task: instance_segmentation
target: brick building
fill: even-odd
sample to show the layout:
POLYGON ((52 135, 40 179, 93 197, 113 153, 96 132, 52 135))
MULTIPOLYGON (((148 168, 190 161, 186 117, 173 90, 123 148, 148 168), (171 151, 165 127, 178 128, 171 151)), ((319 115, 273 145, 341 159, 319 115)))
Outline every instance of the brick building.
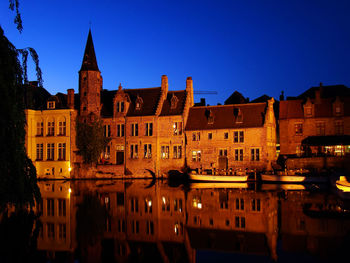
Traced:
POLYGON ((296 97, 285 100, 280 102, 280 112, 279 116, 280 132, 280 154, 288 156, 290 160, 288 161, 291 166, 306 166, 318 168, 326 168, 331 166, 342 167, 344 164, 344 158, 350 154, 350 89, 343 85, 329 86, 322 86, 322 83, 319 87, 313 87, 296 97), (305 157, 303 160, 299 158, 292 160, 292 156, 305 157), (327 164, 325 164, 325 157, 327 157, 327 164))
POLYGON ((215 169, 231 169, 235 170, 248 168, 262 170, 267 168, 268 164, 276 161, 276 122, 273 109, 274 99, 270 99, 267 103, 250 103, 227 105, 214 106, 194 107, 190 109, 187 123, 185 131, 187 139, 186 155, 187 161, 187 165, 192 169, 198 168, 211 170, 215 169))

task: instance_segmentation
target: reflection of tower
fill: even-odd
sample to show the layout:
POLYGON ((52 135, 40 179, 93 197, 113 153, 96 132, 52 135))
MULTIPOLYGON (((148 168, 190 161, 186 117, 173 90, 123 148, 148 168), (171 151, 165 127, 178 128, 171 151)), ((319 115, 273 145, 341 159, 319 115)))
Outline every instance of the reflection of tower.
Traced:
POLYGON ((102 77, 98 67, 91 33, 90 29, 88 36, 81 68, 79 72, 79 84, 80 106, 80 116, 84 119, 90 115, 100 116, 101 100, 102 81, 102 77))

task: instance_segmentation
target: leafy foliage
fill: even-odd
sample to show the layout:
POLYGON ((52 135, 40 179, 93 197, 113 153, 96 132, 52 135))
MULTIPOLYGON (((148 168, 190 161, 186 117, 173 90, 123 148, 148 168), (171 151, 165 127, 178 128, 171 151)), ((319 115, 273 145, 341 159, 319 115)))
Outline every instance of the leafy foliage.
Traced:
POLYGON ((22 21, 21 16, 19 10, 19 1, 17 0, 9 0, 9 7, 13 12, 16 7, 16 15, 14 21, 14 22, 17 26, 17 30, 21 33, 23 29, 22 21))
POLYGON ((3 148, 0 152, 0 209, 8 203, 19 205, 29 204, 33 205, 35 198, 40 198, 40 191, 36 183, 36 169, 26 155, 25 146, 25 125, 26 123, 24 109, 24 105, 23 70, 18 58, 18 52, 9 40, 4 35, 2 28, 0 26, 0 96, 2 100, 0 104, 0 144, 3 148))
POLYGON ((94 121, 87 122, 77 121, 76 130, 77 136, 76 141, 77 147, 79 150, 79 154, 84 158, 84 163, 91 164, 97 162, 101 154, 105 148, 108 144, 111 139, 104 137, 102 121, 100 120, 92 120, 94 121))

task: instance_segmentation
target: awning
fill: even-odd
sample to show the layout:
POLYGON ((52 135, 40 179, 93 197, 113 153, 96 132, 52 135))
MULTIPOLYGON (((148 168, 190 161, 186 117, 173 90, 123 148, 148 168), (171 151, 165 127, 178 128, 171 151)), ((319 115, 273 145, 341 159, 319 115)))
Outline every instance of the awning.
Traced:
POLYGON ((306 138, 302 140, 302 145, 317 146, 324 146, 343 145, 350 145, 350 135, 332 135, 328 136, 309 136, 306 138))

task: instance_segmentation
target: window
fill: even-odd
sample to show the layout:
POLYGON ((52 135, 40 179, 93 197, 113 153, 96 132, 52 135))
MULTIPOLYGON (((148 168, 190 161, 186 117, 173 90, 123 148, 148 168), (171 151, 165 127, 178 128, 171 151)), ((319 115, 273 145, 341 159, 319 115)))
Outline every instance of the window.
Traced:
POLYGON ((59 134, 57 135, 64 136, 66 135, 66 122, 64 121, 59 121, 59 134))
POLYGON ((169 146, 164 145, 162 146, 161 147, 161 158, 164 159, 168 159, 169 157, 169 146))
POLYGON ((48 101, 47 107, 49 108, 47 109, 55 109, 55 101, 48 101))
POLYGON ((55 122, 53 121, 49 121, 48 124, 48 134, 46 135, 50 136, 54 136, 55 130, 54 131, 55 122))
POLYGON ((251 161, 260 161, 260 149, 258 148, 255 148, 251 149, 251 161))
POLYGON ((54 239, 55 237, 55 225, 52 223, 47 223, 47 237, 50 239, 54 239))
POLYGON ((153 123, 146 123, 146 131, 145 135, 148 136, 153 136, 153 123))
POLYGON ((164 196, 162 198, 162 211, 170 211, 170 202, 169 198, 168 198, 164 196))
POLYGON ((299 135, 298 136, 303 134, 303 124, 301 123, 297 123, 295 124, 294 125, 295 131, 295 135, 299 135))
POLYGON ((104 136, 106 137, 110 137, 111 135, 111 131, 109 123, 108 125, 104 125, 104 136))
POLYGON ((212 138, 212 133, 210 133, 212 132, 208 133, 208 140, 212 140, 213 136, 212 138))
POLYGON ((153 221, 148 221, 147 219, 146 224, 146 234, 153 235, 154 233, 154 225, 153 221))
POLYGON ((66 224, 61 223, 57 226, 59 226, 59 240, 66 240, 66 224))
POLYGON ((251 205, 252 209, 252 211, 259 211, 257 212, 261 211, 261 203, 260 199, 252 199, 251 205))
POLYGON ((338 135, 343 135, 344 133, 344 125, 343 121, 335 121, 335 134, 338 135))
POLYGON ((125 125, 123 124, 117 124, 117 137, 124 137, 125 125))
POLYGON ((141 109, 143 102, 142 98, 138 96, 137 97, 135 105, 135 109, 138 111, 141 110, 141 109))
POLYGON ((47 216, 53 216, 55 215, 54 210, 55 212, 54 205, 54 199, 50 199, 52 198, 48 199, 47 200, 47 216))
POLYGON ((47 160, 54 160, 54 143, 48 143, 47 146, 47 160))
POLYGON ((131 124, 132 132, 132 134, 130 135, 134 136, 138 136, 138 123, 133 123, 135 124, 131 124))
POLYGON ((244 211, 244 199, 242 198, 236 198, 235 202, 236 202, 235 210, 236 208, 236 210, 240 210, 244 211))
POLYGON ((243 161, 243 149, 235 149, 234 152, 235 153, 234 158, 235 161, 243 161))
POLYGON ((312 107, 308 106, 310 107, 305 107, 305 116, 308 117, 312 117, 312 107))
POLYGON ((58 160, 66 160, 66 143, 59 143, 58 146, 58 160))
POLYGON ((152 199, 150 198, 146 198, 144 203, 145 207, 145 213, 152 213, 152 199))
POLYGON ((117 206, 124 206, 124 193, 122 192, 117 192, 117 206))
POLYGON ((144 158, 152 158, 152 144, 144 144, 144 158))
POLYGON ((244 132, 242 131, 235 131, 234 134, 234 143, 244 143, 244 132))
POLYGON ((226 133, 225 131, 224 135, 224 139, 228 139, 229 136, 227 131, 226 133))
POLYGON ((192 161, 195 162, 200 162, 201 160, 201 151, 192 151, 192 161))
POLYGON ((235 219, 235 227, 238 228, 245 228, 245 217, 240 217, 236 216, 235 219))
POLYGON ((43 160, 43 143, 39 144, 36 144, 36 160, 43 160))
POLYGON ((39 136, 43 136, 43 123, 44 122, 41 121, 37 122, 37 134, 35 135, 39 136))
POLYGON ((192 200, 192 206, 195 208, 202 209, 202 206, 201 197, 197 196, 194 196, 192 200))
POLYGON ((138 212, 138 206, 139 208, 138 203, 138 198, 134 197, 132 197, 130 201, 131 205, 131 212, 138 212))
POLYGON ((220 149, 219 152, 219 156, 227 156, 227 149, 220 149))
POLYGON ((132 233, 134 234, 138 234, 139 232, 139 221, 137 220, 132 220, 131 223, 132 233))
POLYGON ((61 216, 66 216, 66 199, 58 199, 58 215, 61 216))
POLYGON ((121 101, 117 102, 116 107, 117 105, 117 112, 124 112, 124 102, 119 102, 121 101))
POLYGON ((177 145, 173 146, 173 158, 176 159, 181 159, 182 155, 182 146, 180 145, 177 145))
POLYGON ((200 141, 200 132, 193 132, 192 135, 192 141, 200 141))
POLYGON ((182 199, 174 199, 174 211, 182 212, 183 209, 182 204, 182 199))
POLYGON ((105 147, 103 154, 103 156, 102 156, 104 160, 109 160, 110 158, 110 146, 109 145, 105 147))
POLYGON ((182 122, 174 122, 173 127, 173 134, 176 135, 182 135, 182 129, 183 131, 182 125, 183 127, 182 122))
POLYGON ((118 228, 118 232, 123 233, 125 233, 126 228, 125 227, 126 223, 125 225, 125 220, 118 220, 117 224, 118 228))
POLYGON ((136 144, 131 144, 130 147, 130 157, 133 159, 137 159, 138 157, 138 145, 136 144))
POLYGON ((183 223, 175 222, 174 229, 176 235, 183 235, 183 223))
POLYGON ((316 125, 316 135, 321 136, 325 135, 325 123, 323 122, 317 122, 316 125))

